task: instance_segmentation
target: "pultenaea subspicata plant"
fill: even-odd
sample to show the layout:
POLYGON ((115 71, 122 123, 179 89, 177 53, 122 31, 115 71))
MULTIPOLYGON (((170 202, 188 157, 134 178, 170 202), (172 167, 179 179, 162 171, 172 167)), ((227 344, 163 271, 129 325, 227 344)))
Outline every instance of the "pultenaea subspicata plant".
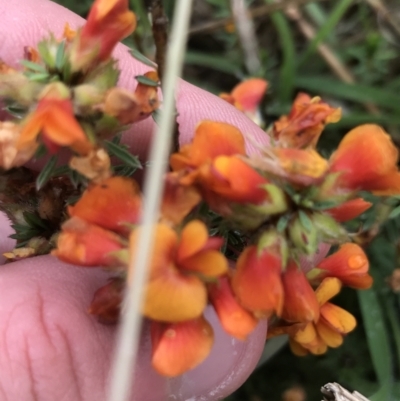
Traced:
MULTIPOLYGON (((361 197, 365 191, 381 196, 399 195, 400 191, 400 174, 397 167, 398 153, 388 134, 377 125, 362 125, 351 130, 328 160, 318 153, 316 147, 325 125, 340 120, 340 110, 330 106, 317 97, 299 94, 289 114, 282 117, 267 129, 271 146, 260 146, 257 154, 246 154, 243 132, 227 123, 200 120, 192 141, 170 156, 170 170, 165 176, 165 188, 155 231, 153 256, 150 261, 142 313, 151 323, 153 367, 161 374, 172 377, 195 367, 207 357, 213 344, 213 330, 203 315, 207 304, 213 306, 223 328, 234 337, 244 341, 261 319, 269 319, 269 336, 287 333, 295 354, 322 354, 329 347, 337 347, 356 324, 353 315, 329 302, 344 285, 364 290, 372 284, 367 256, 342 223, 355 219, 372 205, 361 197), (300 266, 300 258, 312 259, 323 243, 333 245, 334 252, 306 272, 300 266), (229 259, 236 259, 236 267, 230 266, 229 259)), ((117 87, 119 69, 111 53, 117 42, 134 31, 136 21, 125 0, 95 0, 85 25, 75 33, 67 25, 62 38, 50 34, 34 48, 26 48, 20 71, 1 62, 0 69, 0 96, 7 106, 10 118, 0 123, 1 206, 13 223, 18 247, 5 255, 11 260, 50 252, 65 262, 86 267, 102 266, 112 273, 109 283, 95 292, 89 311, 105 323, 114 323, 118 320, 124 288, 132 273, 128 267, 142 229, 140 225, 143 203, 140 186, 130 177, 141 164, 119 141, 118 134, 128 125, 150 116, 159 106, 157 73, 152 69, 139 78, 135 92, 117 87), (21 166, 31 159, 48 156, 46 166, 38 175, 21 166), (110 155, 120 159, 122 165, 112 165, 110 155), (63 149, 63 158, 57 158, 63 149)), ((254 77, 222 97, 257 121, 257 106, 265 93, 267 82, 254 77)))

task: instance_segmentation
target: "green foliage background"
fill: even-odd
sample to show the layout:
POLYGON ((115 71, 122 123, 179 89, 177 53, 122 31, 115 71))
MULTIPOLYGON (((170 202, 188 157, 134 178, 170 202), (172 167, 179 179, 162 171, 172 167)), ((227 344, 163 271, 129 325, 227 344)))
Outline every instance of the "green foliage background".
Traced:
MULTIPOLYGON (((280 114, 287 112, 296 93, 302 91, 321 96, 331 104, 342 107, 344 116, 339 123, 328 126, 320 145, 320 151, 328 155, 347 131, 358 124, 375 122, 383 125, 391 134, 396 144, 400 142, 400 2, 373 0, 332 0, 310 2, 301 8, 301 18, 315 28, 313 39, 306 39, 296 23, 283 12, 268 13, 254 20, 258 43, 258 54, 263 66, 257 74, 267 79, 270 85, 262 111, 267 123, 274 121, 280 114), (352 77, 353 83, 344 82, 317 49, 320 44, 328 47, 330 55, 352 77)), ((391 217, 368 248, 375 283, 371 290, 358 292, 346 289, 334 301, 355 314, 359 323, 357 329, 347 337, 343 346, 320 357, 309 356, 304 358, 294 357, 286 346, 261 366, 237 392, 229 397, 229 401, 272 401, 284 399, 282 393, 295 385, 304 388, 308 400, 321 400, 320 387, 328 382, 336 381, 351 390, 357 390, 375 401, 400 400, 400 297, 387 286, 387 279, 398 265, 400 217, 400 199, 379 203, 361 219, 364 228, 374 230, 382 215, 391 217)), ((187 80, 214 93, 229 92, 235 84, 249 75, 243 62, 244 57, 236 32, 229 32, 223 27, 212 31, 206 30, 190 35, 184 74, 187 80)), ((139 25, 133 36, 124 41, 130 46, 134 46, 150 58, 155 54, 144 0, 131 0, 132 7, 139 17, 139 25)), ((192 26, 196 27, 206 22, 230 16, 229 0, 196 0, 192 26)), ((61 4, 83 16, 87 13, 92 0, 58 0, 61 4)), ((271 2, 267 0, 246 1, 251 9, 271 2)), ((170 14, 175 0, 164 0, 165 7, 170 14)))

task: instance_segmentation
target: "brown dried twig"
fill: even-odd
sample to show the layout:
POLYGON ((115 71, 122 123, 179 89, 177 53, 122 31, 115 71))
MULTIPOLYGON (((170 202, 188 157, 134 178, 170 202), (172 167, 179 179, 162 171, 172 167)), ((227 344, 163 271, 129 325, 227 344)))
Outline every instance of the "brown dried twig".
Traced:
MULTIPOLYGON (((250 19, 258 18, 272 13, 274 12, 283 10, 289 6, 293 5, 297 6, 301 6, 313 2, 317 2, 330 1, 328 0, 286 0, 279 3, 263 5, 252 9, 248 10, 248 14, 250 19)), ((229 17, 220 19, 199 24, 193 27, 189 30, 189 34, 192 35, 204 33, 209 32, 223 28, 227 25, 234 22, 233 17, 229 17)))

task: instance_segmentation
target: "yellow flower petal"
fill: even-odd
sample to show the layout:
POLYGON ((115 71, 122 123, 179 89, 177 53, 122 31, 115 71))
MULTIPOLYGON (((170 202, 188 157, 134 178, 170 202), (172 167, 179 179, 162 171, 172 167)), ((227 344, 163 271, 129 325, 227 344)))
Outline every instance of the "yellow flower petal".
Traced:
POLYGON ((321 320, 317 323, 316 327, 318 334, 321 338, 326 344, 328 346, 334 348, 339 347, 343 342, 343 336, 339 333, 337 331, 333 330, 327 325, 322 321, 321 320))
POLYGON ((293 339, 297 342, 303 345, 309 344, 315 341, 317 337, 317 333, 313 324, 312 323, 308 323, 294 335, 293 339))
POLYGON ((173 268, 168 268, 163 274, 150 280, 147 286, 146 298, 142 313, 147 317, 151 319, 168 322, 181 322, 187 320, 198 318, 203 312, 207 303, 207 295, 206 288, 200 279, 194 276, 185 276, 181 274, 173 268))
POLYGON ((189 271, 198 272, 205 276, 210 277, 217 277, 222 275, 228 272, 228 262, 224 255, 218 251, 211 250, 209 251, 202 252, 190 258, 184 260, 182 264, 178 267, 186 269, 185 270, 189 271))
POLYGON ((334 277, 329 277, 324 279, 316 290, 315 292, 319 305, 323 305, 329 300, 339 293, 341 289, 341 284, 340 280, 334 277))
POLYGON ((345 334, 351 331, 355 328, 357 323, 355 318, 350 313, 343 309, 331 303, 325 303, 321 308, 320 312, 322 321, 335 330, 339 333, 345 334))
POLYGON ((179 247, 177 254, 177 259, 182 260, 191 256, 198 252, 203 248, 206 243, 208 239, 208 234, 206 226, 201 221, 197 220, 193 220, 186 225, 181 234, 180 242, 179 247))
POLYGON ((309 353, 307 349, 303 347, 298 343, 292 339, 290 339, 289 342, 290 348, 293 353, 298 356, 305 356, 309 353))

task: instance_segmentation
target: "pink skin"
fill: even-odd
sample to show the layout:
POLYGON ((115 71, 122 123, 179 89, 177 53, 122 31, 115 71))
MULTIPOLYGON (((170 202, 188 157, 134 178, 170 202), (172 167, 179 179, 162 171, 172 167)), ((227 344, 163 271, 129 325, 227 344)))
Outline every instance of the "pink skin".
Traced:
MULTIPOLYGON (((86 311, 94 291, 104 283, 107 277, 101 269, 87 269, 64 264, 49 255, 2 266, 0 272, 0 400, 53 401, 105 400, 106 388, 111 358, 115 342, 115 327, 99 325, 86 311)), ((215 329, 216 342, 211 355, 200 367, 180 377, 170 380, 160 376, 150 367, 150 346, 148 334, 145 327, 136 370, 137 374, 132 400, 138 401, 189 400, 215 400, 223 398, 241 385, 254 368, 262 351, 266 333, 266 324, 262 322, 246 342, 236 340, 224 333, 211 310, 207 310, 207 316, 215 329)), ((15 67, 23 54, 23 46, 33 46, 51 30, 59 37, 67 20, 73 28, 82 26, 83 20, 64 8, 45 0, 0 0, 0 14, 2 18, 0 26, 0 58, 15 67)), ((232 123, 258 142, 266 141, 265 134, 241 113, 220 99, 185 82, 181 82, 178 94, 178 108, 180 115, 181 144, 190 141, 197 123, 203 119, 210 119, 232 123)), ((138 153, 144 158, 152 135, 153 122, 149 119, 137 125, 124 135, 125 142, 131 146, 133 152, 138 153)), ((121 86, 131 88, 135 86, 134 76, 144 72, 149 69, 128 56, 126 47, 120 45, 114 54, 119 60, 122 71, 121 86)), ((0 253, 12 249, 13 241, 6 237, 12 232, 7 220, 0 214, 0 253)), ((253 149, 248 142, 248 151, 253 149)))

